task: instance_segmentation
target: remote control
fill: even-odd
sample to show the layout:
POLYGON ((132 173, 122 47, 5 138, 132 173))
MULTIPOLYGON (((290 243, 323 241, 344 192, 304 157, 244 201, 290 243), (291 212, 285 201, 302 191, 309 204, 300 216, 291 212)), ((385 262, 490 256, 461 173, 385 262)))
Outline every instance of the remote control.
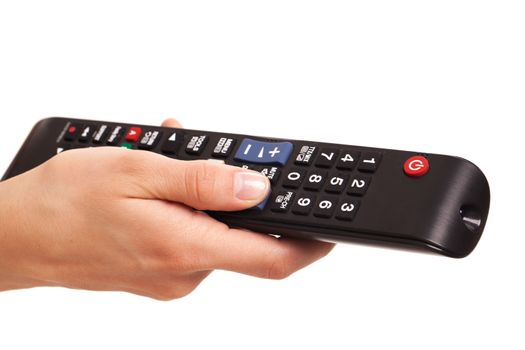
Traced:
POLYGON ((451 156, 298 140, 290 140, 225 133, 65 118, 48 118, 37 123, 8 169, 2 180, 15 176, 35 167, 61 152, 84 147, 112 146, 156 152, 180 160, 210 159, 221 160, 226 164, 256 170, 267 176, 271 183, 271 193, 263 202, 251 209, 234 212, 208 212, 215 218, 233 227, 244 228, 264 233, 336 242, 360 241, 427 250, 457 258, 465 257, 474 249, 482 234, 488 215, 490 196, 488 182, 478 167, 464 159, 451 156))

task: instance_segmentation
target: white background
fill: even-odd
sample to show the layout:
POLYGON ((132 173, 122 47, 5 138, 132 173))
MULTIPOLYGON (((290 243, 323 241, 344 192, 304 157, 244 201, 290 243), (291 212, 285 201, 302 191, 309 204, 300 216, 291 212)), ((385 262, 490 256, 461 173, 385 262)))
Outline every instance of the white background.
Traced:
POLYGON ((518 126, 525 115, 525 13, 522 1, 296 1, 0 1, 0 168, 5 170, 34 123, 43 117, 54 115, 156 124, 166 117, 177 117, 190 128, 316 140, 459 155, 474 161, 486 173, 492 189, 492 207, 485 233, 473 255, 461 260, 351 244, 339 245, 329 257, 283 281, 262 280, 227 272, 214 272, 192 295, 169 303, 121 293, 101 293, 48 288, 0 293, 0 348, 109 349, 116 348, 184 349, 211 348, 244 349, 386 349, 443 349, 476 348, 524 349, 523 332, 525 309, 523 279, 524 256, 523 201, 523 128, 518 126))

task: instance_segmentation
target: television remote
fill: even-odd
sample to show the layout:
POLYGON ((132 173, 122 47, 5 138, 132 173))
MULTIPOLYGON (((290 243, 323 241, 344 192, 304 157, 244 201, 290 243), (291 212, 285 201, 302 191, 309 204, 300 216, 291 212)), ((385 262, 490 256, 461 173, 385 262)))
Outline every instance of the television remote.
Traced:
POLYGON ((211 159, 222 160, 226 164, 256 170, 267 176, 271 183, 271 193, 262 203, 251 209, 234 212, 208 212, 211 216, 233 227, 244 228, 265 233, 335 242, 360 241, 407 247, 420 248, 456 258, 465 257, 474 249, 483 231, 488 215, 490 196, 488 183, 482 172, 472 163, 464 159, 450 156, 309 141, 279 139, 226 133, 66 118, 48 118, 37 123, 8 169, 2 180, 13 177, 39 165, 59 153, 73 149, 87 147, 109 146, 150 151, 181 160, 211 159))

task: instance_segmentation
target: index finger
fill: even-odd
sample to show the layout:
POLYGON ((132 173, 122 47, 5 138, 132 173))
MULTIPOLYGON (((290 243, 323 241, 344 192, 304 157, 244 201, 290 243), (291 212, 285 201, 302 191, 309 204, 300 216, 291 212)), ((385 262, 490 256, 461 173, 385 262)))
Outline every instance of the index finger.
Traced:
POLYGON ((288 238, 278 238, 268 235, 245 230, 229 228, 223 224, 206 215, 201 216, 206 228, 204 235, 209 237, 205 240, 211 243, 206 249, 209 263, 208 269, 220 269, 232 271, 263 278, 282 279, 312 263, 328 254, 336 246, 332 243, 302 239, 288 238))

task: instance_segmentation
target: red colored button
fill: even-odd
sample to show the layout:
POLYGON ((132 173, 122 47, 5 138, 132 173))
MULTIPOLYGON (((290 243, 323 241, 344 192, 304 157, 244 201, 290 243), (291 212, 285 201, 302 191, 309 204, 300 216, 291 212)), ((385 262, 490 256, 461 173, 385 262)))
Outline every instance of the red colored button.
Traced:
POLYGON ((137 142, 142 132, 141 128, 137 127, 133 127, 128 130, 128 131, 125 138, 127 142, 128 141, 133 142, 137 142))
POLYGON ((421 156, 412 156, 405 161, 404 166, 404 171, 407 176, 417 177, 425 175, 429 169, 429 162, 425 157, 421 156))

